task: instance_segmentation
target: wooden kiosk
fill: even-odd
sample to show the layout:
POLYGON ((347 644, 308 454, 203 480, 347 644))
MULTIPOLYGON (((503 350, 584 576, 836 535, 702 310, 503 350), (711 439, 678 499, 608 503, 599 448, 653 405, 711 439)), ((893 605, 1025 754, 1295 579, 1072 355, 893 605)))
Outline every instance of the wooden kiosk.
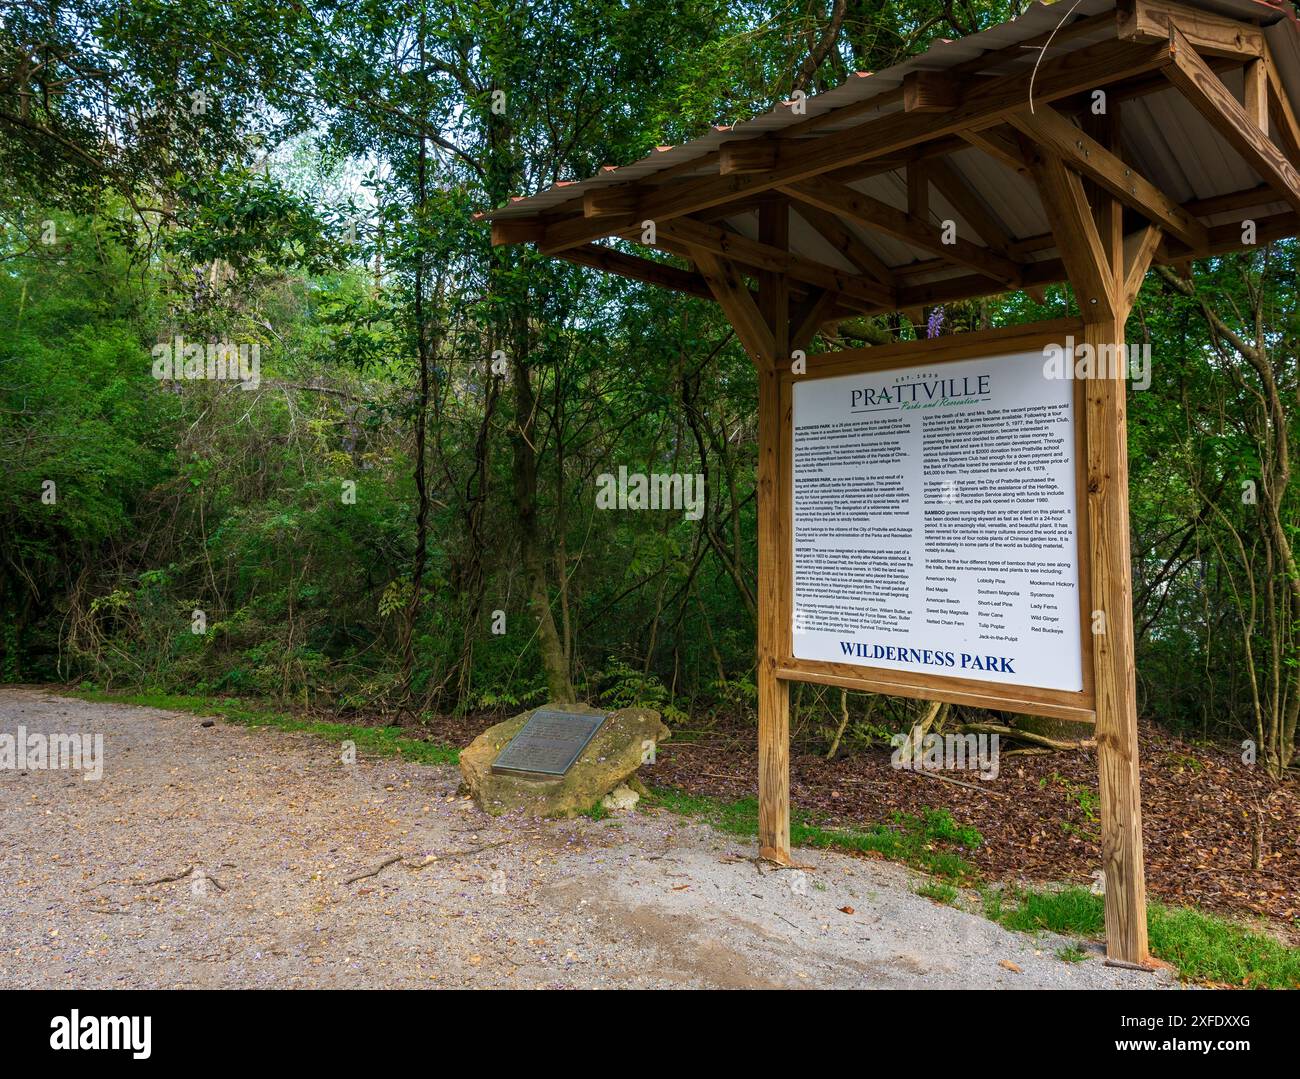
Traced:
MULTIPOLYGON (((1073 344, 1071 355, 1123 356, 1126 319, 1149 265, 1222 255, 1298 232, 1300 207, 1300 39, 1293 16, 1257 0, 1084 0, 1032 7, 1020 19, 933 49, 883 73, 861 73, 833 91, 785 103, 766 115, 578 183, 562 184, 490 213, 494 244, 533 243, 541 253, 719 302, 756 367, 759 381, 758 545, 759 587, 758 669, 761 854, 789 862, 788 683, 802 681, 1094 723, 1098 745, 1108 959, 1123 964, 1148 965, 1140 801, 1128 516, 1125 363, 1093 364, 1066 390, 1048 388, 1040 356, 1073 344), (1036 675, 1013 658, 916 648, 845 643, 845 654, 832 660, 805 642, 795 535, 800 419, 835 401, 806 387, 844 375, 946 396, 944 404, 980 403, 978 374, 959 400, 942 374, 985 360, 996 384, 1047 395, 1067 437, 1058 438, 1058 519, 1069 523, 1061 590, 1069 609, 1055 653, 1040 643, 1036 675), (804 357, 819 328, 855 315, 899 311, 1065 281, 1072 284, 1077 318, 804 357), (652 260, 598 242, 612 238, 657 248, 679 261, 652 260)), ((835 604, 808 606, 833 629, 835 604)), ((891 424, 929 422, 891 411, 891 424)))

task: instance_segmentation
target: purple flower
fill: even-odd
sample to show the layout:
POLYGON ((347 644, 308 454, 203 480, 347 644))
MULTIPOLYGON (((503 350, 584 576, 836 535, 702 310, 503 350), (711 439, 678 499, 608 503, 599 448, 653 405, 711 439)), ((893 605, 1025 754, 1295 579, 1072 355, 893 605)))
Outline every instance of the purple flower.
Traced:
POLYGON ((927 338, 935 338, 941 334, 944 318, 944 307, 941 305, 932 309, 927 321, 927 338))

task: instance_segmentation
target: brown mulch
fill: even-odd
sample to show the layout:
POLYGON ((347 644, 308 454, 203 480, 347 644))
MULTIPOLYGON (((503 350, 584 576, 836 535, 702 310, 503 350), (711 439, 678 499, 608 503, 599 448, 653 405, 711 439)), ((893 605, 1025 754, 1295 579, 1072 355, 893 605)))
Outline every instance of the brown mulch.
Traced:
MULTIPOLYGON (((856 752, 828 763, 820 754, 792 754, 791 793, 794 809, 821 824, 846 825, 889 821, 894 813, 918 814, 929 808, 947 808, 958 824, 977 827, 985 842, 967 858, 990 880, 1091 883, 1101 864, 1095 750, 1009 756, 1015 744, 1003 738, 1000 775, 986 782, 969 772, 953 777, 981 788, 977 791, 891 766, 888 748, 856 752)), ((1148 895, 1163 902, 1268 918, 1292 935, 1300 934, 1300 780, 1275 780, 1261 767, 1244 765, 1237 753, 1186 743, 1145 722, 1139 731, 1143 786, 1143 828, 1148 895), (1251 868, 1257 819, 1261 822, 1260 868, 1251 868)), ((685 741, 693 734, 662 744, 648 781, 730 801, 757 795, 757 755, 753 731, 738 722, 706 732, 702 741, 685 741)), ((501 716, 476 715, 435 719, 430 735, 448 744, 465 745, 501 716)))

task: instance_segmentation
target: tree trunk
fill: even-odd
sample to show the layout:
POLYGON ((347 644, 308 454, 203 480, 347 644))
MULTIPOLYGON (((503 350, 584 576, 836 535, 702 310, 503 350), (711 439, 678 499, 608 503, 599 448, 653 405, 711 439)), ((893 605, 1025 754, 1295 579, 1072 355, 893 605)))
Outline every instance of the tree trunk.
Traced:
POLYGON ((524 355, 527 346, 526 329, 515 334, 515 347, 510 358, 510 367, 514 390, 516 413, 511 432, 516 513, 521 560, 527 588, 529 610, 536 623, 536 641, 546 675, 549 700, 557 702, 574 702, 575 694, 569 674, 569 662, 560 638, 550 605, 549 590, 537 513, 537 462, 535 444, 536 418, 536 402, 531 381, 531 372, 524 355))

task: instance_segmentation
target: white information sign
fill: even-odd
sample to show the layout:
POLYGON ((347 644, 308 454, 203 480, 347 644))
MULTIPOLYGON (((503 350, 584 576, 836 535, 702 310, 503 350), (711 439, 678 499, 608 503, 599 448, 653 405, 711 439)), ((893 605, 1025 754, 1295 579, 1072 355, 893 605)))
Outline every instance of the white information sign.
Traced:
POLYGON ((1076 453, 1072 380, 1045 376, 1043 351, 898 368, 869 374, 793 380, 793 655, 798 658, 1067 691, 1083 689, 1076 503, 1076 453))

